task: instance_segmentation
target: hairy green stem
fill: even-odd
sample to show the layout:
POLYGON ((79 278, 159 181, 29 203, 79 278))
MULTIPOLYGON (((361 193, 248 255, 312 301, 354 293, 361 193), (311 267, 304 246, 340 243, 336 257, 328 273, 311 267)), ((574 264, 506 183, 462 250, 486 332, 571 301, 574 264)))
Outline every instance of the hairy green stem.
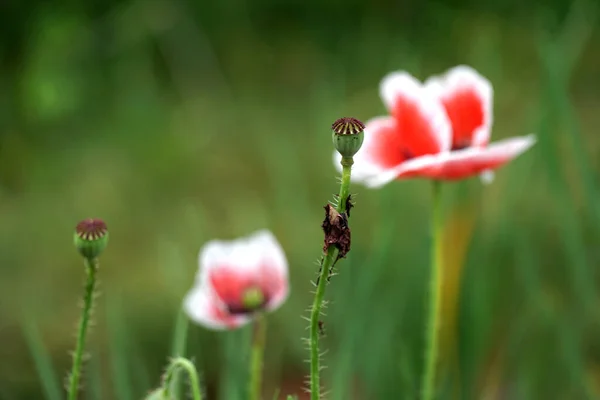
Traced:
MULTIPOLYGON (((310 353, 311 357, 310 362, 310 384, 311 400, 316 400, 320 399, 320 368, 319 335, 319 320, 329 272, 333 264, 337 257, 338 249, 334 246, 329 246, 323 260, 317 284, 313 305, 311 309, 310 328, 310 353)), ((346 211, 350 183, 351 169, 353 162, 353 158, 342 158, 341 162, 343 169, 338 201, 337 212, 342 213, 346 211)))
POLYGON ((426 337, 425 362, 422 383, 422 400, 431 400, 435 397, 436 379, 436 369, 438 358, 439 336, 441 313, 441 295, 443 279, 442 246, 441 240, 442 236, 442 224, 443 220, 442 216, 441 199, 441 182, 433 181, 432 211, 431 220, 431 263, 429 287, 429 301, 428 305, 429 309, 428 320, 425 333, 426 337))
POLYGON ((186 371, 189 377, 192 397, 193 400, 202 400, 202 396, 200 388, 199 380, 197 371, 193 363, 188 359, 181 357, 177 357, 172 360, 167 369, 163 383, 163 396, 166 400, 170 398, 170 390, 172 382, 177 372, 180 368, 186 371))
POLYGON ((79 380, 80 376, 86 337, 93 304, 94 289, 96 282, 96 275, 98 268, 98 259, 89 259, 85 258, 85 266, 87 278, 85 286, 83 299, 84 303, 81 318, 78 329, 76 348, 73 357, 72 371, 69 377, 68 392, 68 400, 76 400, 79 387, 79 380))
POLYGON ((258 315, 253 324, 253 334, 251 351, 250 366, 249 397, 250 400, 261 400, 261 390, 263 366, 263 361, 266 336, 266 318, 262 315, 258 315))

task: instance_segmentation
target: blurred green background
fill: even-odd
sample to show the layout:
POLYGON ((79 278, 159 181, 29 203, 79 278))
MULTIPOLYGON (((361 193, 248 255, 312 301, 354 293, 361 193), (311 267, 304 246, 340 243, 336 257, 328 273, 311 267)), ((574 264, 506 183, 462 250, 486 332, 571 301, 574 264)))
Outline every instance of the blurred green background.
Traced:
MULTIPOLYGON (((440 399, 590 399, 600 396, 600 321, 597 266, 600 261, 600 138, 600 55, 597 2, 545 1, 349 1, 140 0, 80 1, 4 0, 0 6, 0 399, 60 399, 74 338, 84 275, 82 261, 71 245, 74 225, 85 217, 102 217, 108 224, 112 241, 101 260, 100 285, 84 378, 85 399, 139 400, 157 383, 170 354, 180 302, 194 280, 200 246, 212 238, 231 239, 265 227, 274 231, 285 249, 291 265, 292 297, 269 319, 264 398, 301 392, 309 357, 300 338, 308 336, 304 319, 320 252, 322 207, 337 189, 329 126, 340 116, 354 116, 364 121, 385 112, 378 94, 378 82, 388 72, 404 68, 421 79, 465 62, 493 81, 495 92, 493 140, 536 132, 540 141, 534 148, 498 172, 493 185, 483 186, 477 178, 444 186, 446 269, 440 399)), ((422 360, 428 254, 429 181, 397 181, 378 191, 352 185, 358 203, 352 214, 353 248, 328 290, 325 386, 331 390, 330 399, 416 399, 422 360)), ((249 328, 217 334, 191 324, 186 354, 198 363, 209 399, 243 400, 249 328)))

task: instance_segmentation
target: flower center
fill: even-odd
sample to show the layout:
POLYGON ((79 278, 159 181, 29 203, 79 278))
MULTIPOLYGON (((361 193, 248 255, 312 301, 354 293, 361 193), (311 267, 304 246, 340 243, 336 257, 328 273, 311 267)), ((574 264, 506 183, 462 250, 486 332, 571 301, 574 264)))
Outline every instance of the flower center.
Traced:
POLYGON ((253 286, 246 289, 243 293, 241 298, 243 307, 248 311, 253 311, 263 306, 265 302, 265 297, 261 288, 256 286, 253 286))
POLYGON ((457 139, 453 144, 451 149, 452 151, 461 150, 466 148, 471 147, 471 140, 469 139, 457 139))

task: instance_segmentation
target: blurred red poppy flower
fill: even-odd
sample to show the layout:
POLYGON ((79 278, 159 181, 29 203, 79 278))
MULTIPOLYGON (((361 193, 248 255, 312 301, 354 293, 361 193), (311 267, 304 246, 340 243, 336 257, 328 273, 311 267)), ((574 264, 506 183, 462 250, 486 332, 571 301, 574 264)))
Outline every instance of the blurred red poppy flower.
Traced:
POLYGON ((184 308, 191 320, 211 329, 235 329, 251 321, 257 312, 273 311, 285 301, 289 293, 288 264, 282 248, 271 232, 263 230, 246 237, 231 241, 212 240, 201 249, 199 260, 200 267, 195 287, 191 289, 184 301, 184 308))
POLYGON ((490 82, 469 66, 457 66, 441 76, 431 77, 423 84, 406 72, 395 72, 387 75, 380 84, 380 95, 388 111, 388 116, 375 118, 367 121, 363 146, 354 158, 353 177, 355 181, 362 181, 366 186, 379 187, 393 180, 416 177, 444 180, 458 180, 480 174, 489 181, 493 171, 524 152, 536 143, 535 135, 530 135, 507 139, 489 144, 492 124, 492 106, 493 90, 490 82))

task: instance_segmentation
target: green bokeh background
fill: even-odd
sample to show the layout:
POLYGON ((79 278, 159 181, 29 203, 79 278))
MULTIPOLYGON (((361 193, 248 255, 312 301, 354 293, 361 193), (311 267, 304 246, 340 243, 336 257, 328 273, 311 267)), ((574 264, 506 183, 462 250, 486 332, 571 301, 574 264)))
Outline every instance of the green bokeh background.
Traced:
MULTIPOLYGON (((62 382, 70 363, 84 272, 82 262, 72 246, 72 231, 78 220, 93 216, 106 220, 112 240, 101 260, 100 285, 84 378, 85 399, 139 400, 157 384, 171 350, 179 306, 196 273, 199 247, 212 238, 230 239, 266 227, 277 235, 290 259, 292 294, 288 302, 269 318, 264 395, 301 393, 309 356, 301 339, 309 334, 304 321, 320 254, 322 207, 337 189, 329 125, 343 115, 365 120, 385 113, 377 92, 380 79, 390 71, 404 69, 422 79, 459 64, 470 64, 491 80, 495 87, 493 140, 535 132, 539 140, 534 148, 501 170, 492 185, 483 186, 477 178, 444 186, 447 221, 448 287, 455 288, 445 297, 444 342, 440 375, 441 399, 588 399, 600 397, 600 305, 597 293, 600 233, 599 141, 600 111, 600 56, 597 2, 543 1, 343 1, 205 0, 9 1, 0 4, 0 399, 61 399, 62 382)), ((428 262, 429 181, 397 181, 377 191, 353 184, 357 204, 352 216, 353 248, 328 290, 325 387, 332 390, 329 399, 416 399, 421 370, 428 262)), ((244 400, 248 329, 218 334, 193 325, 189 327, 187 354, 197 362, 209 399, 244 400)))

